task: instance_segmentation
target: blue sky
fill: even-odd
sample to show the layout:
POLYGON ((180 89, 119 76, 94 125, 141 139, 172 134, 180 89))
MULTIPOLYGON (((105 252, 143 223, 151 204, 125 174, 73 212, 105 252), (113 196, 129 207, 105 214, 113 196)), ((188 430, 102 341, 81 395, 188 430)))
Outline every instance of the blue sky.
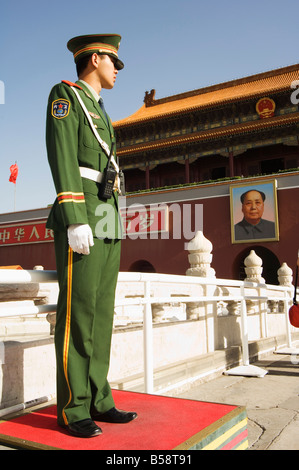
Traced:
POLYGON ((112 91, 104 91, 105 106, 113 120, 121 119, 133 113, 142 106, 145 92, 156 88, 156 99, 285 66, 298 63, 298 31, 299 3, 294 0, 230 0, 226 2, 222 0, 116 0, 112 2, 65 0, 0 0, 0 83, 4 84, 4 103, 0 105, 0 213, 14 211, 14 185, 8 181, 10 165, 17 161, 19 169, 16 191, 16 210, 25 210, 47 206, 54 201, 55 193, 47 160, 45 144, 45 118, 48 95, 52 86, 63 79, 76 81, 75 68, 72 56, 66 47, 67 40, 77 35, 103 33, 117 33, 123 35, 119 55, 125 64, 125 69, 119 73, 115 87, 112 91))

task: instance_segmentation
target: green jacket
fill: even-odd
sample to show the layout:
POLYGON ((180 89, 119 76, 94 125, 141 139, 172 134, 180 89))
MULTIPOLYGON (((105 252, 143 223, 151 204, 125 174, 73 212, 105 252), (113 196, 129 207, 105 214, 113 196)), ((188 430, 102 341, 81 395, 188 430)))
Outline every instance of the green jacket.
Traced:
MULTIPOLYGON (((50 93, 47 110, 46 133, 46 141, 48 157, 57 196, 48 218, 47 227, 57 231, 65 231, 70 224, 90 224, 94 236, 101 238, 121 238, 121 225, 118 207, 118 196, 115 191, 110 200, 101 199, 98 194, 99 184, 86 178, 82 178, 79 171, 79 166, 91 168, 103 172, 106 166, 108 158, 94 135, 78 100, 70 86, 70 82, 61 82, 53 87, 50 93)), ((91 95, 87 87, 78 82, 76 89, 80 95, 94 123, 101 138, 108 144, 109 149, 115 139, 110 117, 108 123, 100 106, 91 95)))

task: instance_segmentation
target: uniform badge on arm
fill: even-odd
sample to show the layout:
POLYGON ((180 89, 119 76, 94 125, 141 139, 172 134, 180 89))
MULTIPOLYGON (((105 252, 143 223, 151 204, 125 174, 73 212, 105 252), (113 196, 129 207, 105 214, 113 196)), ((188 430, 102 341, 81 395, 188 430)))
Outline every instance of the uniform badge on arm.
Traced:
POLYGON ((61 119, 65 117, 69 114, 70 107, 70 103, 68 100, 64 99, 58 99, 52 102, 52 111, 51 109, 52 116, 58 119, 61 119))

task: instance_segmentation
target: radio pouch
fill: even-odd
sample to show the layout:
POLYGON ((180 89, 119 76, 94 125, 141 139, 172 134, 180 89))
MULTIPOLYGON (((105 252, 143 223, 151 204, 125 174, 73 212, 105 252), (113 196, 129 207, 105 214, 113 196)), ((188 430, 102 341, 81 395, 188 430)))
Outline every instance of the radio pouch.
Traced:
POLYGON ((113 191, 115 180, 117 176, 117 172, 111 163, 111 160, 115 144, 113 141, 111 148, 110 153, 106 167, 104 170, 102 179, 99 191, 99 196, 102 198, 106 199, 110 199, 113 193, 113 191))

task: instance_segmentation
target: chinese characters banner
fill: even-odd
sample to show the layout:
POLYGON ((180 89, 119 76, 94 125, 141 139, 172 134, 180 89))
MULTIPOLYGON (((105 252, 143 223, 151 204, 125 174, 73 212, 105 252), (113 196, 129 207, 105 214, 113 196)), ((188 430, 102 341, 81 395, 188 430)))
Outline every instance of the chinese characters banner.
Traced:
MULTIPOLYGON (((168 231, 168 206, 157 208, 153 207, 147 208, 144 207, 140 208, 132 207, 121 211, 121 214, 126 234, 135 234, 158 233, 168 231)), ((53 230, 46 228, 46 220, 33 223, 28 222, 5 225, 0 225, 0 246, 16 245, 37 243, 50 242, 54 242, 54 235, 53 230)))
POLYGON ((0 246, 6 245, 4 246, 12 245, 33 243, 48 242, 52 242, 54 239, 54 235, 52 230, 46 228, 46 222, 44 221, 34 223, 21 223, 8 225, 4 225, 0 226, 0 246))
POLYGON ((125 229, 126 235, 135 234, 159 233, 168 231, 168 206, 158 207, 153 206, 149 208, 129 207, 126 211, 122 211, 122 216, 123 222, 125 229))

